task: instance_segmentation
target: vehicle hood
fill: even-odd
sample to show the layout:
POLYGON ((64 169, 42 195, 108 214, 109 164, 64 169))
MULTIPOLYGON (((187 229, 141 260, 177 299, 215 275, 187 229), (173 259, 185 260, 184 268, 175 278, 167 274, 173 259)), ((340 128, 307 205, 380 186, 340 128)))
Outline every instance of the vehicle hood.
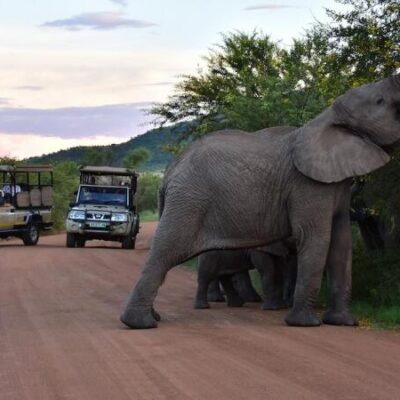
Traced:
POLYGON ((75 206, 70 210, 84 211, 105 212, 129 212, 129 211, 126 207, 122 206, 110 205, 100 205, 84 204, 86 205, 81 205, 75 206))

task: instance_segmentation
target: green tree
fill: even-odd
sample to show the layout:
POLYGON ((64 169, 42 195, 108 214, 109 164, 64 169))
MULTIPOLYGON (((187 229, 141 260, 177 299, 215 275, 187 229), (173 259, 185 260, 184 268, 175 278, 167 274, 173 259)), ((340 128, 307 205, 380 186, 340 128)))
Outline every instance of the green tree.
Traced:
POLYGON ((83 164, 95 166, 100 166, 106 164, 105 154, 104 153, 101 148, 97 147, 90 147, 86 148, 84 153, 83 160, 83 164))
POLYGON ((386 77, 399 70, 400 66, 400 4, 398 0, 335 0, 348 7, 343 11, 327 10, 331 22, 325 27, 331 36, 330 45, 337 55, 337 62, 339 67, 348 69, 351 73, 352 84, 356 86, 386 77))
POLYGON ((21 161, 16 158, 7 156, 2 156, 4 157, 0 157, 0 165, 7 165, 12 166, 17 164, 21 162, 21 161))
POLYGON ((138 207, 140 211, 151 210, 149 211, 155 212, 158 207, 158 188, 160 183, 161 177, 158 175, 150 173, 144 173, 139 177, 138 182, 137 199, 138 197, 138 207))
POLYGON ((150 153, 147 149, 143 147, 140 147, 133 150, 132 150, 124 157, 123 162, 123 166, 127 168, 137 169, 138 167, 149 159, 150 159, 151 154, 150 153))
POLYGON ((74 198, 74 191, 78 188, 79 182, 79 168, 77 164, 70 161, 58 163, 54 168, 54 204, 53 215, 54 229, 57 231, 63 230, 65 222, 66 215, 69 208, 69 204, 74 198))

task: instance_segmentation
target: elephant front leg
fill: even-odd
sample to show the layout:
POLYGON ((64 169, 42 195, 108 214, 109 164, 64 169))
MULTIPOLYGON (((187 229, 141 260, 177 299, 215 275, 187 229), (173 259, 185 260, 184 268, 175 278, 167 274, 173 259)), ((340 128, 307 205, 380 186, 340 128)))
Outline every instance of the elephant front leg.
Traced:
POLYGON ((120 318, 121 322, 131 328, 144 329, 153 328, 157 327, 157 323, 160 319, 160 315, 154 310, 153 305, 158 289, 165 277, 165 273, 161 273, 156 278, 152 271, 151 266, 147 265, 135 287, 131 292, 124 310, 120 318))
POLYGON ((350 220, 348 213, 343 214, 335 218, 333 222, 331 244, 328 256, 327 265, 327 272, 328 284, 330 295, 329 309, 324 314, 322 319, 325 324, 354 326, 358 325, 357 319, 350 311, 351 288, 352 282, 352 244, 350 220))
POLYGON ((323 230, 317 230, 315 225, 309 224, 307 228, 308 232, 302 229, 297 239, 299 243, 298 248, 298 272, 293 307, 286 318, 286 324, 293 326, 319 326, 321 322, 315 313, 315 306, 319 293, 324 268, 328 252, 330 240, 330 226, 323 230))

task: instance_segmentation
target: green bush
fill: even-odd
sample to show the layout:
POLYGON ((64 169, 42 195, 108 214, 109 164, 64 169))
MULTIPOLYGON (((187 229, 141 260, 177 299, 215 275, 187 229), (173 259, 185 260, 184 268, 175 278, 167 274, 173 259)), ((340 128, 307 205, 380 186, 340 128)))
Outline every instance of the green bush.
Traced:
POLYGON ((158 189, 160 182, 161 178, 159 175, 150 173, 144 173, 139 176, 138 182, 138 187, 137 191, 138 205, 139 210, 142 211, 148 210, 154 213, 158 210, 158 189))
POLYGON ((74 191, 77 190, 79 183, 79 178, 78 165, 73 162, 68 161, 57 164, 54 168, 54 208, 52 213, 55 231, 64 231, 66 214, 69 208, 69 204, 74 198, 74 191))
POLYGON ((391 251, 387 253, 378 252, 374 253, 367 253, 362 250, 355 248, 353 258, 353 296, 354 300, 359 301, 366 302, 377 307, 381 307, 400 306, 400 253, 391 251))

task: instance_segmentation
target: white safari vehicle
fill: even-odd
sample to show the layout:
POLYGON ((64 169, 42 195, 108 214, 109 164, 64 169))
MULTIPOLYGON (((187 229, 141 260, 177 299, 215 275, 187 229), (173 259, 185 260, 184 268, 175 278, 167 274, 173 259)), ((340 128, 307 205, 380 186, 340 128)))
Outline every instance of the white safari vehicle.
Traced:
POLYGON ((0 166, 0 238, 15 237, 21 238, 25 245, 36 245, 39 239, 40 231, 52 228, 53 188, 53 171, 51 166, 45 165, 29 165, 3 166, 0 166))
POLYGON ((120 241, 123 249, 134 249, 137 235, 139 231, 139 218, 136 205, 135 196, 137 184, 137 175, 133 170, 126 168, 119 168, 104 166, 86 166, 80 168, 80 184, 76 194, 75 202, 71 204, 66 221, 66 228, 67 234, 66 247, 84 247, 87 240, 97 239, 109 241, 120 241))

